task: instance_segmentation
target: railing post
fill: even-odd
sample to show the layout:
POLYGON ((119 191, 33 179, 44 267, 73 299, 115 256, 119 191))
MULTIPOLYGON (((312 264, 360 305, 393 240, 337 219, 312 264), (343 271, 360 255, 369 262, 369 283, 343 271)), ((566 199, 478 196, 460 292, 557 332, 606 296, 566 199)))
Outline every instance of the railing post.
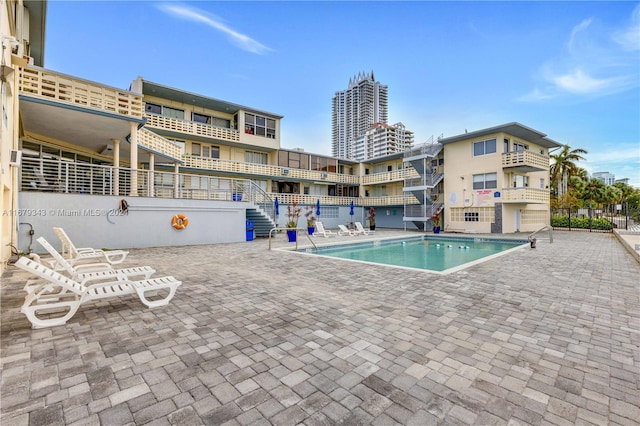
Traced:
POLYGON ((114 172, 112 176, 113 184, 113 195, 119 196, 119 176, 120 158, 119 139, 112 139, 113 145, 113 167, 114 172))
POLYGON ((137 139, 138 130, 137 123, 132 122, 130 126, 130 150, 131 148, 130 157, 131 176, 130 179, 130 196, 138 196, 138 181, 137 177, 138 163, 138 144, 137 139))
POLYGON ((149 153, 149 168, 148 173, 147 196, 149 197, 153 197, 155 196, 154 192, 155 178, 154 180, 155 164, 155 156, 153 153, 149 153))

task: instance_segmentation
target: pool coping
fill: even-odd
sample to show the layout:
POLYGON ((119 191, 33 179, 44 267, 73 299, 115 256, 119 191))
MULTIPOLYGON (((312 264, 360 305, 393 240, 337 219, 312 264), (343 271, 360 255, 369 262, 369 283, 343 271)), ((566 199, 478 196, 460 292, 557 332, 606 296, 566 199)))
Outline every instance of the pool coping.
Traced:
POLYGON ((461 236, 425 234, 420 236, 402 237, 397 236, 377 238, 370 238, 366 240, 356 241, 352 237, 348 240, 329 242, 322 244, 315 244, 315 248, 330 247, 340 247, 354 245, 370 244, 379 241, 426 239, 432 240, 443 239, 441 240, 470 241, 483 240, 508 243, 522 243, 512 248, 490 255, 441 271, 403 266, 393 265, 362 260, 348 259, 341 258, 314 253, 309 253, 308 250, 314 248, 314 245, 310 245, 298 246, 298 248, 277 248, 273 250, 286 251, 309 256, 318 256, 327 259, 334 259, 340 261, 347 261, 362 264, 374 265, 392 268, 424 272, 439 275, 449 275, 453 273, 461 271, 475 265, 480 264, 523 248, 529 245, 528 241, 521 238, 505 238, 504 236, 493 238, 485 235, 461 236))

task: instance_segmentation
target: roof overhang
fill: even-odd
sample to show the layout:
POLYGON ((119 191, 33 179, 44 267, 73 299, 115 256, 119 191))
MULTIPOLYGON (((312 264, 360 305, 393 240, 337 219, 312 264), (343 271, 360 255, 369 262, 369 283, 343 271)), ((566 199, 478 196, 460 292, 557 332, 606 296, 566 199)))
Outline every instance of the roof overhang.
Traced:
POLYGON ((440 139, 439 142, 444 145, 451 143, 492 135, 498 133, 505 133, 534 144, 547 148, 553 148, 561 146, 561 144, 551 139, 546 137, 547 135, 516 122, 512 122, 506 124, 454 136, 440 139))
POLYGON ((217 99, 207 97, 177 89, 144 80, 142 80, 143 87, 142 88, 143 95, 153 96, 174 101, 185 104, 217 111, 224 112, 230 114, 234 114, 241 110, 247 112, 253 113, 276 119, 282 119, 284 116, 276 114, 217 99))

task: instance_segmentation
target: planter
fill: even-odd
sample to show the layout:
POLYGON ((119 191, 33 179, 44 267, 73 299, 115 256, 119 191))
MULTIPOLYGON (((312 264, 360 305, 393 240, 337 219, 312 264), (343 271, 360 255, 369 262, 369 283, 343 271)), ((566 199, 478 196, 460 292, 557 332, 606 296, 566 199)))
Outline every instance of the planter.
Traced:
POLYGON ((315 227, 308 227, 308 233, 309 235, 313 235, 315 231, 315 227))
POLYGON ((372 231, 374 231, 376 227, 375 223, 374 225, 369 225, 369 229, 372 231))
POLYGON ((440 226, 436 226, 433 228, 433 232, 436 234, 439 234, 441 229, 440 226))
POLYGON ((288 241, 291 242, 296 242, 297 231, 295 230, 287 230, 288 241))

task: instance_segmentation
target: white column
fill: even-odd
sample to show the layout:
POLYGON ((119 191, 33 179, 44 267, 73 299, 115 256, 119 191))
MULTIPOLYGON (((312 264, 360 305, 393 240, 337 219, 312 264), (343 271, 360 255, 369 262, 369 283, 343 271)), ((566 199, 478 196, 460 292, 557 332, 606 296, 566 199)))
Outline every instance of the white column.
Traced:
POLYGON ((131 149, 130 156, 130 196, 138 196, 138 191, 137 189, 138 185, 138 178, 137 174, 138 168, 138 143, 137 139, 138 133, 138 124, 134 122, 131 123, 130 140, 131 149))
POLYGON ((113 166, 114 166, 112 179, 113 187, 113 195, 119 195, 119 176, 120 158, 119 139, 112 139, 113 147, 113 166))
POLYGON ((174 198, 179 198, 179 185, 180 181, 179 170, 179 165, 178 163, 174 163, 174 174, 175 172, 174 181, 174 198))
POLYGON ((152 197, 154 196, 154 187, 155 181, 154 177, 155 163, 155 157, 154 153, 149 153, 149 160, 148 183, 148 192, 147 196, 152 197))

